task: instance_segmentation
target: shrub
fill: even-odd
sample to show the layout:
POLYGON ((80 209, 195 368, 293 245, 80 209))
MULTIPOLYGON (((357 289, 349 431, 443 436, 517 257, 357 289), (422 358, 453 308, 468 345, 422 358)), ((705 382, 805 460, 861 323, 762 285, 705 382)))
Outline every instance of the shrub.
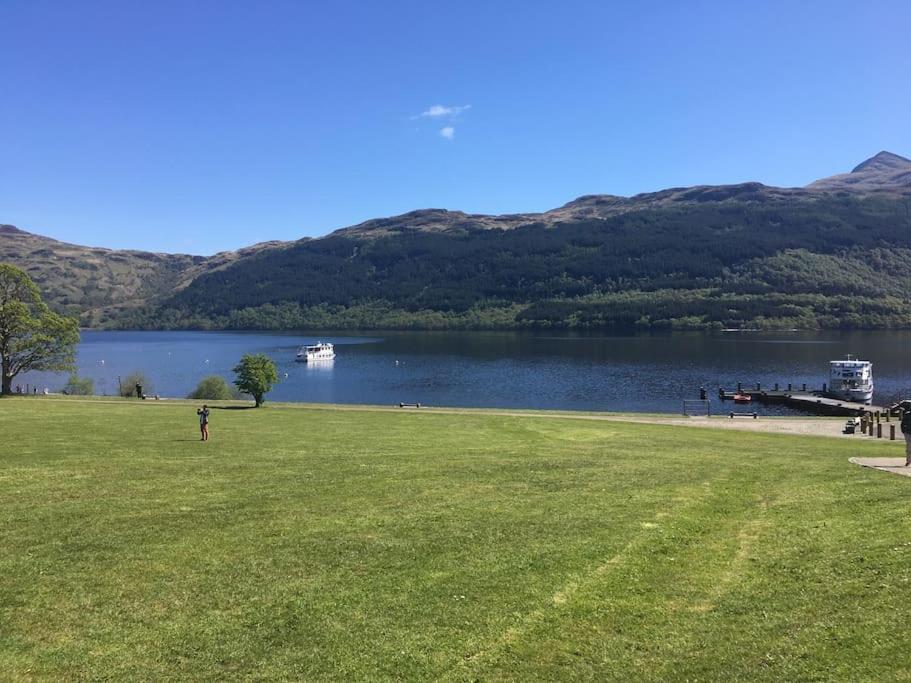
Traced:
POLYGON ((213 375, 203 378, 198 384, 194 391, 186 397, 190 399, 211 400, 231 400, 239 397, 239 393, 229 385, 223 377, 213 375))
POLYGON ((148 377, 141 371, 135 371, 120 379, 120 395, 123 397, 131 397, 136 396, 136 384, 142 385, 143 394, 148 395, 152 393, 152 384, 148 377))
POLYGON ((81 378, 75 373, 71 374, 67 383, 63 389, 63 393, 71 395, 94 395, 94 380, 90 378, 81 378))

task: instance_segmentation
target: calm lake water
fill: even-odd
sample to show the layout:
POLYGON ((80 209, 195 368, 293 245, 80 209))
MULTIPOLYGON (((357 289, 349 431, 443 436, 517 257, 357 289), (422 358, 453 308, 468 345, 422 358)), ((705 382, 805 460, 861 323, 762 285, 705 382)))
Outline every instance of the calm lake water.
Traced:
MULTIPOLYGON (((706 386, 714 400, 719 384, 731 388, 739 381, 772 386, 773 382, 820 385, 827 380, 829 361, 851 353, 874 362, 875 401, 881 404, 900 394, 911 396, 911 332, 728 334, 681 333, 664 335, 618 336, 567 333, 401 332, 374 334, 191 332, 89 332, 84 332, 78 351, 79 374, 95 379, 96 394, 117 394, 118 378, 140 369, 152 380, 151 393, 174 397, 186 396, 205 375, 216 374, 232 380, 232 368, 244 352, 263 352, 276 360, 282 380, 267 397, 271 400, 340 403, 393 404, 404 402, 448 406, 664 412, 680 412, 682 398, 697 398, 700 385, 706 386), (322 340, 336 344, 335 360, 311 365, 294 362, 297 346, 322 340)), ((65 377, 37 373, 18 378, 16 383, 36 383, 55 392, 65 383, 65 377)), ((761 413, 789 414, 789 408, 756 406, 761 413)))

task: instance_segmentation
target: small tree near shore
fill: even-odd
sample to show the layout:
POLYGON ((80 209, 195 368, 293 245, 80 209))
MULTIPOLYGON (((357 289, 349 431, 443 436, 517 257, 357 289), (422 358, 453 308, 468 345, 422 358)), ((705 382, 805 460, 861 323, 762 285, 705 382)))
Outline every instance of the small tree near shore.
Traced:
POLYGON ((234 383, 241 392, 251 395, 254 399, 256 407, 260 407, 264 401, 264 395, 270 391, 274 383, 278 382, 278 372, 274 361, 264 354, 244 354, 238 364, 233 369, 237 376, 234 383))
POLYGON ((78 321, 74 318, 54 314, 42 300, 39 289, 24 271, 11 265, 0 263, 0 395, 12 394, 12 380, 20 373, 31 371, 45 371, 56 372, 72 370, 74 366, 75 348, 79 340, 78 321))

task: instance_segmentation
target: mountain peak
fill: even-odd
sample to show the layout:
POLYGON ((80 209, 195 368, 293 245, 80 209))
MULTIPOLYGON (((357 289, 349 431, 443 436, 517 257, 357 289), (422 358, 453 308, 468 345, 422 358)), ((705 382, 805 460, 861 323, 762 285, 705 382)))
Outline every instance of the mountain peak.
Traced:
POLYGON ((911 170, 911 160, 887 151, 880 151, 879 153, 857 165, 851 172, 856 173, 870 169, 887 171, 892 170, 911 170))
POLYGON ((845 173, 818 180, 806 187, 811 190, 832 191, 889 192, 898 192, 904 194, 911 192, 911 160, 887 151, 882 151, 858 165, 849 173, 845 173))

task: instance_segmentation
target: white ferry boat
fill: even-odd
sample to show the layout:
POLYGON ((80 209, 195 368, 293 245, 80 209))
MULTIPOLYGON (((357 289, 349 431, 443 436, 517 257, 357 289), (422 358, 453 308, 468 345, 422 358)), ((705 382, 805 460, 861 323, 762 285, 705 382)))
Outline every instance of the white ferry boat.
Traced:
POLYGON ((300 346, 295 358, 299 362, 308 362, 333 360, 336 356, 334 349, 334 345, 330 343, 318 342, 316 345, 300 346))
POLYGON ((871 403, 874 389, 872 370, 872 362, 853 359, 849 355, 846 360, 830 361, 830 376, 828 393, 837 398, 859 403, 871 403))

